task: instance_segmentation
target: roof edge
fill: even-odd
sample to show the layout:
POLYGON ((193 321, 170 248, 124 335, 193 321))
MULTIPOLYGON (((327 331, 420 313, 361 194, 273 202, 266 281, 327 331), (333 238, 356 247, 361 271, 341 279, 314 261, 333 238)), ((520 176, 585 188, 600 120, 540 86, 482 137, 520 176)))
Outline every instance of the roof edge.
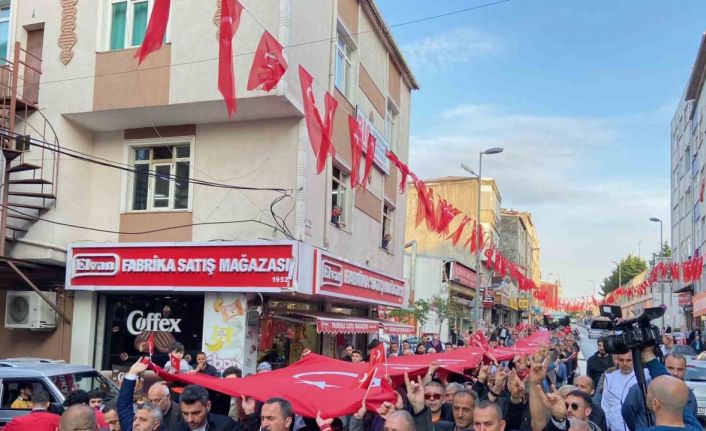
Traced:
POLYGON ((697 54, 686 89, 685 100, 692 100, 698 98, 704 86, 704 80, 706 77, 706 33, 703 33, 697 54))

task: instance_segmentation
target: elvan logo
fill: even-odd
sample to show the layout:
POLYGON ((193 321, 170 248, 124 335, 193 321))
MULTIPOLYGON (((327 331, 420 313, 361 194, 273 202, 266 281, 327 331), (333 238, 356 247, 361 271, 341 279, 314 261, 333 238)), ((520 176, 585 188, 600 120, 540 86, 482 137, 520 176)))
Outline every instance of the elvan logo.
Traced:
POLYGON ((333 262, 326 260, 322 260, 322 286, 327 285, 325 286, 341 287, 343 284, 343 278, 344 272, 342 266, 333 262))
POLYGON ((84 254, 76 254, 72 260, 72 278, 91 276, 112 276, 117 274, 120 263, 120 259, 117 254, 107 253, 86 253, 84 254))

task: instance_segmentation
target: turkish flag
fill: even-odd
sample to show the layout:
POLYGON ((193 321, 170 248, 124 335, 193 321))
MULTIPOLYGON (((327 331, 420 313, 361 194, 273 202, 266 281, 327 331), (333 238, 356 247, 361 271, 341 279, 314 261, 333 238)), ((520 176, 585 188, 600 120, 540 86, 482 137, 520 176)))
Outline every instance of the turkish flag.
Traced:
POLYGON ((349 114, 348 119, 352 160, 351 163, 351 172, 350 179, 351 188, 354 188, 358 185, 360 172, 360 164, 362 156, 362 133, 360 125, 355 117, 349 114))
POLYGON ((452 246, 456 246, 460 239, 462 235, 465 226, 472 220, 467 216, 465 214, 462 220, 453 234, 449 237, 446 239, 451 239, 452 245, 452 246))
POLYGON ((243 8, 238 0, 221 0, 221 10, 219 40, 219 57, 218 88, 225 100, 227 110, 229 118, 237 110, 235 90, 235 80, 233 62, 233 56, 232 41, 238 29, 243 8))
POLYGON ((328 153, 335 154, 334 148, 332 144, 333 120, 338 103, 333 96, 327 92, 325 99, 325 122, 321 117, 316 105, 313 88, 313 78, 305 68, 299 65, 299 74, 307 128, 313 151, 317 157, 317 174, 320 174, 323 170, 328 153))
POLYGON ((363 178, 361 182, 364 188, 366 187, 369 176, 371 175, 374 158, 377 141, 371 132, 368 136, 366 151, 366 158, 365 169, 363 178))
POLYGON ((163 43, 165 36, 169 18, 170 4, 170 0, 155 0, 142 44, 134 56, 138 58, 138 65, 142 63, 149 54, 160 49, 163 43))
POLYGON ((326 92, 325 97, 325 118, 322 125, 322 141, 320 150, 317 156, 317 174, 324 170, 329 152, 334 158, 335 154, 335 149, 332 142, 333 136, 332 137, 335 112, 338 106, 338 102, 330 93, 326 92))
POLYGON ((408 166, 401 161, 393 152, 388 150, 387 156, 390 160, 398 169, 400 171, 401 177, 399 185, 399 192, 404 193, 406 188, 406 184, 407 178, 410 174, 410 170, 408 166))
POLYGON ((181 360, 177 356, 170 354, 169 357, 170 357, 170 361, 171 369, 175 371, 177 373, 181 372, 180 371, 181 360))
POLYGON ((471 338, 470 342, 479 347, 484 351, 488 351, 489 345, 484 333, 480 330, 476 330, 471 337, 471 338))
POLYGON ((154 337, 154 333, 152 332, 151 331, 147 338, 148 352, 151 357, 154 353, 155 344, 154 337))
POLYGON ((385 364, 386 360, 385 346, 382 342, 370 351, 369 367, 367 371, 362 375, 360 377, 358 381, 360 387, 367 390, 376 374, 376 369, 378 365, 385 364))
MULTIPOLYGON (((239 379, 222 379, 201 374, 169 374, 152 363, 151 368, 156 371, 160 378, 171 381, 176 381, 186 384, 198 384, 210 389, 235 397, 247 396, 263 402, 272 397, 280 397, 291 402, 294 413, 307 417, 316 417, 319 411, 324 418, 351 415, 359 410, 366 391, 356 385, 358 377, 368 368, 368 364, 362 363, 355 364, 311 353, 294 364, 271 372, 253 375, 239 379)), ((396 403, 397 394, 390 386, 383 384, 377 376, 372 382, 366 398, 366 408, 370 411, 375 411, 385 401, 396 403)))
POLYGON ((247 90, 251 91, 257 89, 261 89, 268 92, 275 88, 288 68, 288 64, 283 55, 283 47, 271 33, 265 31, 261 37, 251 68, 248 81, 247 90))

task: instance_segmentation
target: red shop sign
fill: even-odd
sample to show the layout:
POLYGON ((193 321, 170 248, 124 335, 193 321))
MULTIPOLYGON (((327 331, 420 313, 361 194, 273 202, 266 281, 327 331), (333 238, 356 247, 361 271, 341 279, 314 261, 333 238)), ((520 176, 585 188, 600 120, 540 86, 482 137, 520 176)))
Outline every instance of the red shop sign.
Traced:
POLYGON ((327 333, 331 334, 348 333, 357 333, 361 334, 366 333, 374 333, 378 332, 380 326, 378 322, 355 321, 339 320, 329 320, 317 319, 316 325, 318 333, 327 333))
POLYGON ((66 285, 68 289, 81 290, 139 290, 226 291, 230 290, 269 291, 290 287, 296 266, 297 247, 294 242, 246 243, 220 242, 216 243, 128 243, 75 245, 69 246, 66 273, 66 285))
POLYGON ((335 258, 330 255, 316 249, 315 266, 315 293, 322 295, 399 307, 404 305, 405 293, 404 282, 375 271, 335 258))
POLYGON ((680 293, 678 299, 678 305, 681 306, 688 306, 692 304, 691 295, 690 293, 680 293))
POLYGON ((451 280, 457 283, 470 288, 475 289, 477 285, 475 272, 461 265, 454 261, 451 265, 451 274, 450 276, 451 280))

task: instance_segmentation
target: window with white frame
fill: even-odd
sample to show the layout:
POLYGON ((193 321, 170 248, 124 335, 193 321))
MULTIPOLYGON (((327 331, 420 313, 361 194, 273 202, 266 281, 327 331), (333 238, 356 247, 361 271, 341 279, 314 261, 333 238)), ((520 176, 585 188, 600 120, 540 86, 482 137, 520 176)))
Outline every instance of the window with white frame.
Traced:
POLYGON ((132 179, 129 209, 133 211, 168 210, 180 210, 189 208, 191 156, 191 147, 189 143, 138 147, 131 147, 133 167, 135 171, 132 179))
POLYGON ((337 39, 337 46, 335 62, 335 86, 342 94, 348 98, 351 98, 352 92, 353 50, 352 43, 343 30, 339 29, 337 39))
POLYGON ((351 206, 352 198, 349 187, 350 177, 339 168, 334 165, 332 174, 331 193, 331 217, 330 222, 338 228, 344 228, 351 220, 351 206))
POLYGON ((397 146, 398 132, 398 121, 399 111, 392 100, 390 99, 387 104, 386 116, 385 121, 385 136, 388 143, 392 152, 397 152, 398 148, 397 146))
POLYGON ((384 203, 383 206, 382 220, 381 241, 381 248, 386 251, 391 252, 392 248, 393 231, 394 217, 394 208, 386 203, 384 203))
MULTIPOLYGON (((0 2, 0 56, 2 59, 9 60, 9 54, 8 49, 10 34, 10 20, 11 8, 9 2, 0 2)), ((0 64, 4 64, 6 61, 0 61, 0 64)))
POLYGON ((109 50, 117 50, 139 46, 143 43, 147 25, 153 4, 154 0, 107 0, 106 20, 105 31, 107 31, 105 38, 107 43, 105 44, 109 50))

